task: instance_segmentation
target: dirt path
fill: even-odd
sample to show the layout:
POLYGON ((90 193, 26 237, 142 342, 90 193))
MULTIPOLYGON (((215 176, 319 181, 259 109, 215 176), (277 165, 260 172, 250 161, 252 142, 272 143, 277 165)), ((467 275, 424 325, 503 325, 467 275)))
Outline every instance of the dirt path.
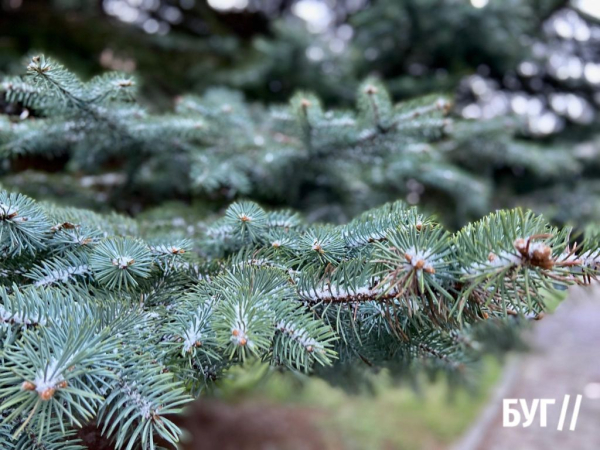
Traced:
MULTIPOLYGON (((532 340, 535 351, 520 357, 507 368, 503 382, 499 387, 495 397, 467 436, 455 446, 456 450, 600 450, 600 288, 594 290, 574 289, 567 300, 561 304, 555 313, 537 324, 532 334, 532 340), (526 398, 530 406, 533 399, 556 399, 556 405, 548 405, 547 428, 540 427, 539 408, 532 425, 526 428, 520 426, 512 428, 502 427, 502 398, 526 398), (583 395, 575 431, 569 430, 577 394, 583 395), (570 401, 564 422, 563 431, 557 430, 565 393, 570 395, 570 401)), ((521 406, 515 406, 520 412, 521 406)))

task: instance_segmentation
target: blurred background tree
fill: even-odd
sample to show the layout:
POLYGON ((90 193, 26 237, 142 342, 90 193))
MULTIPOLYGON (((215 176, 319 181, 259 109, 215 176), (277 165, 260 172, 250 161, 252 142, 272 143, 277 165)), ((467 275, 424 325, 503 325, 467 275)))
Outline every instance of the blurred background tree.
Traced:
POLYGON ((539 34, 542 22, 555 11, 567 5, 565 0, 490 1, 446 0, 338 0, 184 0, 176 1, 154 0, 65 0, 43 1, 4 0, 1 26, 3 57, 1 68, 5 71, 15 70, 15 60, 32 49, 54 55, 85 77, 106 69, 136 71, 144 76, 147 90, 170 95, 220 84, 242 89, 253 98, 285 99, 299 88, 310 89, 327 100, 338 103, 352 99, 357 83, 373 73, 390 80, 394 94, 411 97, 433 89, 453 88, 461 75, 470 74, 480 65, 486 65, 495 76, 502 76, 527 55, 530 42, 539 34), (167 65, 161 57, 169 56, 167 65))

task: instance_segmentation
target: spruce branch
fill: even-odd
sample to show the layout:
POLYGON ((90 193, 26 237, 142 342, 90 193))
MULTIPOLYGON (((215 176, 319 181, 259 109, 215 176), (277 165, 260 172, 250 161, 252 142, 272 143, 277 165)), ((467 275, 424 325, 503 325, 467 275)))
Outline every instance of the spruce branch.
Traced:
POLYGON ((7 205, 2 229, 11 231, 13 251, 3 254, 3 285, 0 291, 0 413, 4 419, 0 437, 15 442, 60 442, 78 448, 71 429, 94 419, 119 448, 157 450, 157 438, 175 444, 181 432, 169 417, 219 379, 228 368, 256 359, 275 366, 333 379, 334 374, 388 368, 394 376, 412 376, 420 370, 447 373, 452 381, 468 380, 485 352, 498 353, 520 344, 517 330, 544 312, 544 296, 573 284, 587 284, 596 279, 599 267, 598 235, 591 234, 577 243, 570 230, 553 227, 541 216, 522 210, 498 211, 452 234, 428 215, 399 201, 370 210, 345 225, 306 224, 301 216, 287 211, 268 212, 254 202, 233 203, 222 217, 184 238, 173 234, 173 223, 161 228, 122 217, 38 203, 25 196, 0 192, 7 205), (10 222, 21 213, 32 219, 16 224, 10 222))
MULTIPOLYGON (((388 199, 407 194, 406 182, 416 177, 422 184, 463 204, 463 189, 469 189, 481 201, 464 204, 465 213, 480 212, 487 199, 482 186, 463 175, 436 145, 444 139, 450 126, 448 100, 436 95, 393 106, 388 90, 379 82, 370 78, 358 89, 356 111, 325 110, 316 95, 301 92, 290 100, 289 105, 267 109, 259 105, 248 104, 239 93, 214 88, 201 97, 191 95, 180 98, 174 112, 160 115, 150 114, 135 103, 135 81, 126 75, 113 73, 102 75, 84 83, 56 61, 41 56, 30 63, 27 76, 17 84, 7 80, 3 85, 10 101, 27 101, 37 116, 0 125, 1 151, 8 156, 18 157, 31 152, 42 156, 65 155, 70 159, 69 168, 93 173, 108 160, 117 163, 119 174, 123 176, 122 188, 126 193, 158 190, 158 197, 172 198, 181 194, 228 198, 241 194, 278 200, 287 199, 294 207, 300 204, 303 190, 327 192, 325 203, 348 202, 352 213, 365 206, 357 203, 368 193, 375 193, 388 199), (155 182, 161 173, 178 174, 162 178, 162 183, 155 182), (456 180, 462 181, 460 188, 456 189, 456 180), (451 170, 453 179, 445 179, 451 170), (18 94, 30 90, 31 95, 18 94), (35 96, 36 101, 26 99, 35 96)), ((109 193, 117 195, 117 187, 109 193)))
POLYGON ((139 280, 147 277, 149 273, 152 260, 150 252, 143 244, 135 240, 115 238, 104 241, 98 245, 90 257, 90 265, 96 276, 99 282, 106 285, 108 289, 128 289, 137 285, 139 280))
POLYGON ((0 194, 0 254, 5 254, 8 256, 17 256, 24 252, 32 254, 44 248, 44 238, 50 227, 46 216, 34 203, 31 199, 19 194, 9 194, 3 190, 0 194))

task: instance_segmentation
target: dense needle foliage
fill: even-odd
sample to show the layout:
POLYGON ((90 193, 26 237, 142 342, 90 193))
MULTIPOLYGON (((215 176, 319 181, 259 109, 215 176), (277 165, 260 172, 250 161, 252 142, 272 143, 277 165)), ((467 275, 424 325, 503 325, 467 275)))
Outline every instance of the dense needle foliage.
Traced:
POLYGON ((254 357, 280 367, 331 378, 337 373, 388 368, 398 377, 422 368, 458 379, 466 377, 483 354, 510 344, 511 330, 543 311, 544 294, 571 284, 585 284, 596 275, 600 257, 596 241, 573 244, 568 230, 553 229, 542 217, 519 210, 497 212, 452 234, 428 217, 398 202, 364 213, 346 225, 307 225, 299 215, 286 211, 268 212, 251 202, 233 203, 221 219, 209 224, 183 224, 184 233, 116 215, 104 216, 92 212, 37 203, 24 195, 4 192, 0 193, 0 244, 2 251, 0 306, 1 344, 0 394, 3 423, 0 435, 4 447, 24 449, 41 443, 48 448, 78 448, 72 429, 94 419, 119 448, 154 449, 156 437, 175 443, 181 431, 167 418, 221 377, 227 368, 254 357))

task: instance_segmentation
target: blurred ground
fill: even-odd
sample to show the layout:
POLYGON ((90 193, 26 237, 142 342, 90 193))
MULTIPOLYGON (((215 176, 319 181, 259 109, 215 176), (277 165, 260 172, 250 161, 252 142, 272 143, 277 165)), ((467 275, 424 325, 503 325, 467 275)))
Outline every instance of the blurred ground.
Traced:
POLYGON ((497 395, 468 435, 456 446, 456 450, 596 450, 600 448, 600 289, 589 290, 579 288, 572 290, 567 300, 560 304, 556 311, 536 325, 532 333, 533 352, 526 354, 508 368, 501 386, 501 395, 497 395), (531 406, 531 399, 556 399, 556 404, 548 407, 547 428, 540 427, 539 414, 531 427, 502 428, 502 398, 525 398, 531 406), (557 430, 564 394, 570 395, 570 404, 562 431, 557 430), (577 423, 574 431, 569 430, 575 399, 578 394, 583 395, 577 423))
POLYGON ((233 404, 210 400, 196 403, 187 416, 180 424, 189 430, 189 434, 182 449, 189 450, 276 450, 318 450, 326 448, 335 448, 333 441, 327 442, 315 423, 322 419, 323 412, 306 408, 294 408, 256 402, 233 404))
POLYGON ((374 378, 374 392, 350 394, 322 380, 311 378, 300 383, 288 373, 273 372, 257 386, 249 383, 242 389, 227 387, 229 401, 203 400, 194 405, 183 420, 178 423, 189 431, 183 450, 280 450, 342 449, 347 450, 379 449, 432 450, 445 449, 463 434, 485 405, 500 374, 500 364, 491 358, 483 367, 481 391, 476 393, 461 390, 450 399, 450 391, 447 384, 442 381, 429 385, 420 393, 407 386, 394 386, 383 374, 374 378))

